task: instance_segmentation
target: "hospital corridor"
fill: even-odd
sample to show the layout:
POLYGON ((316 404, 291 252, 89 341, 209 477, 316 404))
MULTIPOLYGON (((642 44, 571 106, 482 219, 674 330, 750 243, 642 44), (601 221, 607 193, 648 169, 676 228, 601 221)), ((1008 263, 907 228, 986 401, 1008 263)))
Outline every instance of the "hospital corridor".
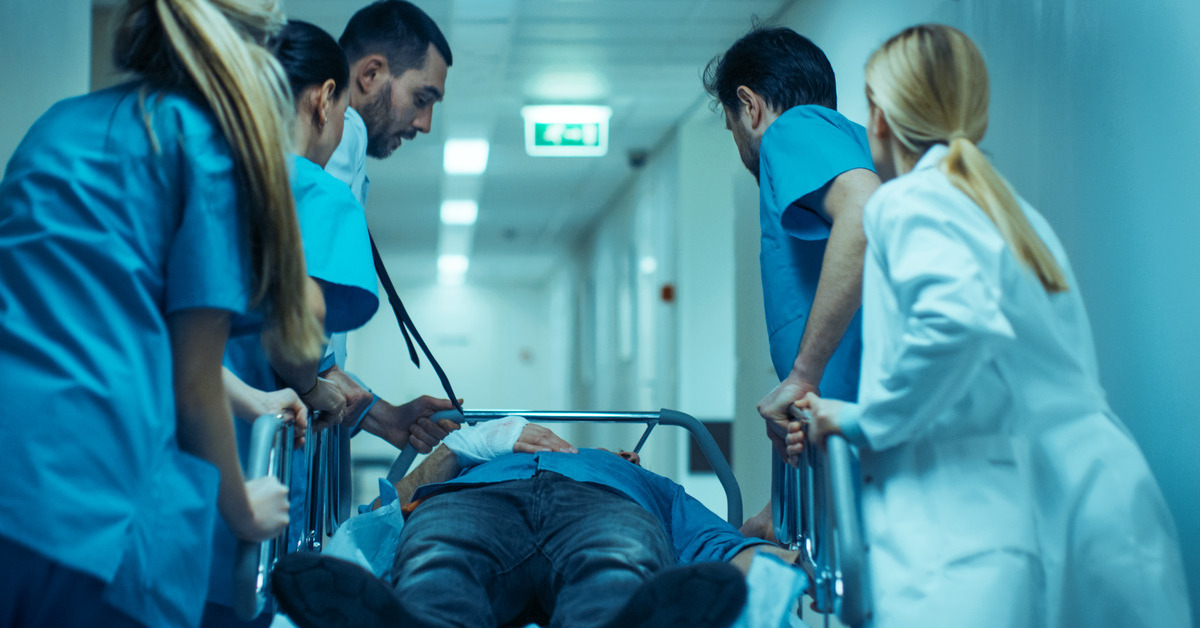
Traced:
POLYGON ((0 493, 0 626, 700 626, 1055 627, 1200 626, 1200 202, 1194 170, 1200 162, 1200 2, 1031 0, 0 0, 0 397, 0 464, 12 485, 0 493))

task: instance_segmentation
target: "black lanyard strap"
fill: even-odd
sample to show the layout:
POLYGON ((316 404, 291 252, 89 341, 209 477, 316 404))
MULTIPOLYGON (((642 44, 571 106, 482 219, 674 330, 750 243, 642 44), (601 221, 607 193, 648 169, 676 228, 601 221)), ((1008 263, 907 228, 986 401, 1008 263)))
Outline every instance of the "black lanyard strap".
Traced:
POLYGON ((385 290, 402 333, 406 342, 411 360, 420 369, 419 355, 413 345, 413 337, 428 359, 455 409, 462 413, 463 409, 456 396, 445 373, 431 353, 415 326, 400 299, 391 281, 380 254, 372 236, 370 236, 371 247, 377 274, 385 290))

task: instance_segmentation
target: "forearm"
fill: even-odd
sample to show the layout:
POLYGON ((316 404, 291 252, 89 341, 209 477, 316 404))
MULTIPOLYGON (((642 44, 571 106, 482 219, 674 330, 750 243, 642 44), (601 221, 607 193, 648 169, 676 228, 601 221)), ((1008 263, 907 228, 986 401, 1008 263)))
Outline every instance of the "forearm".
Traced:
POLYGON ((861 223, 861 214, 848 213, 834 223, 826 249, 817 289, 802 339, 789 378, 817 385, 823 376, 825 368, 842 339, 849 324, 861 305, 863 264, 866 242, 861 223))
POLYGON ((400 503, 408 503, 417 489, 423 485, 447 481, 457 476, 460 470, 460 466, 456 455, 444 445, 438 447, 425 458, 422 463, 394 484, 400 503))
POLYGON ((169 320, 174 367, 174 384, 176 403, 177 438, 180 449, 211 462, 221 471, 218 504, 222 516, 231 521, 244 521, 252 517, 236 445, 230 404, 226 397, 221 364, 221 358, 229 327, 229 315, 210 311, 188 310, 172 315, 169 320))
POLYGON ((775 545, 763 544, 745 548, 728 561, 744 573, 748 573, 755 554, 759 552, 772 554, 790 564, 794 563, 798 556, 799 552, 795 550, 788 550, 775 545))
POLYGON ((378 397, 367 411, 361 422, 361 429, 390 442, 389 435, 400 408, 378 397))
POLYGON ((262 393, 248 385, 231 371, 227 368, 222 367, 222 379, 226 394, 231 406, 233 416, 239 419, 249 421, 255 418, 261 414, 260 409, 262 405, 257 397, 262 393))

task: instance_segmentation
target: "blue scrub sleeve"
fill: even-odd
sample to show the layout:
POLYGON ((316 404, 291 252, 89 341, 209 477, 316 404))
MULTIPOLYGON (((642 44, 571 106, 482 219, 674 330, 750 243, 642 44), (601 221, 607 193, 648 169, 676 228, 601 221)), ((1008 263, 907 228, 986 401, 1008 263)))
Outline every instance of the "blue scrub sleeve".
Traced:
POLYGON ((779 219, 784 230, 794 237, 807 240, 828 239, 831 223, 823 208, 824 195, 836 177, 850 170, 862 168, 873 171, 873 164, 864 128, 832 110, 814 104, 790 109, 773 122, 766 132, 760 146, 760 178, 769 181, 774 207, 783 208, 779 219))
POLYGON ((203 136, 183 136, 177 149, 182 152, 184 180, 183 203, 179 225, 168 254, 167 267, 166 313, 190 308, 210 308, 227 310, 237 314, 245 313, 250 308, 251 282, 247 233, 238 196, 233 160, 224 141, 215 141, 210 133, 203 136))
POLYGON ((293 187, 309 276, 321 282, 326 304, 326 330, 331 333, 344 332, 360 327, 370 319, 378 308, 377 282, 364 210, 347 187, 314 163, 301 157, 296 157, 293 187))

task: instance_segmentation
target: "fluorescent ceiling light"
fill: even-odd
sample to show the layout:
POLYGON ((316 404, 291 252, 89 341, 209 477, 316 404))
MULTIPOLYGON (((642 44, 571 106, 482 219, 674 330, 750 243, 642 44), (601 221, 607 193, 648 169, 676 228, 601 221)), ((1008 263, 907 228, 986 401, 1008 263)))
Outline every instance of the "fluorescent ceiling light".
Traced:
POLYGON ((478 204, 472 200, 447 200, 442 202, 440 212, 441 221, 446 224, 465 225, 475 224, 478 212, 478 204))
POLYGON ((469 265, 469 261, 467 257, 462 255, 440 255, 437 262, 438 270, 438 283, 442 285, 461 285, 465 283, 465 275, 469 265))
POLYGON ((489 150, 489 142, 485 139, 453 139, 445 141, 444 150, 444 171, 449 174, 482 174, 486 168, 489 150))
POLYGON ((439 274, 465 274, 469 266, 469 258, 463 255, 442 255, 438 257, 437 265, 439 274))
POLYGON ((601 99, 607 96, 609 92, 609 86, 605 78, 594 73, 588 72, 549 72, 539 76, 530 82, 526 90, 526 95, 533 99, 556 101, 584 101, 601 99))
POLYGON ((527 155, 535 156, 602 156, 607 153, 608 141, 608 125, 612 109, 606 106, 584 105, 535 105, 521 108, 525 123, 527 155))

